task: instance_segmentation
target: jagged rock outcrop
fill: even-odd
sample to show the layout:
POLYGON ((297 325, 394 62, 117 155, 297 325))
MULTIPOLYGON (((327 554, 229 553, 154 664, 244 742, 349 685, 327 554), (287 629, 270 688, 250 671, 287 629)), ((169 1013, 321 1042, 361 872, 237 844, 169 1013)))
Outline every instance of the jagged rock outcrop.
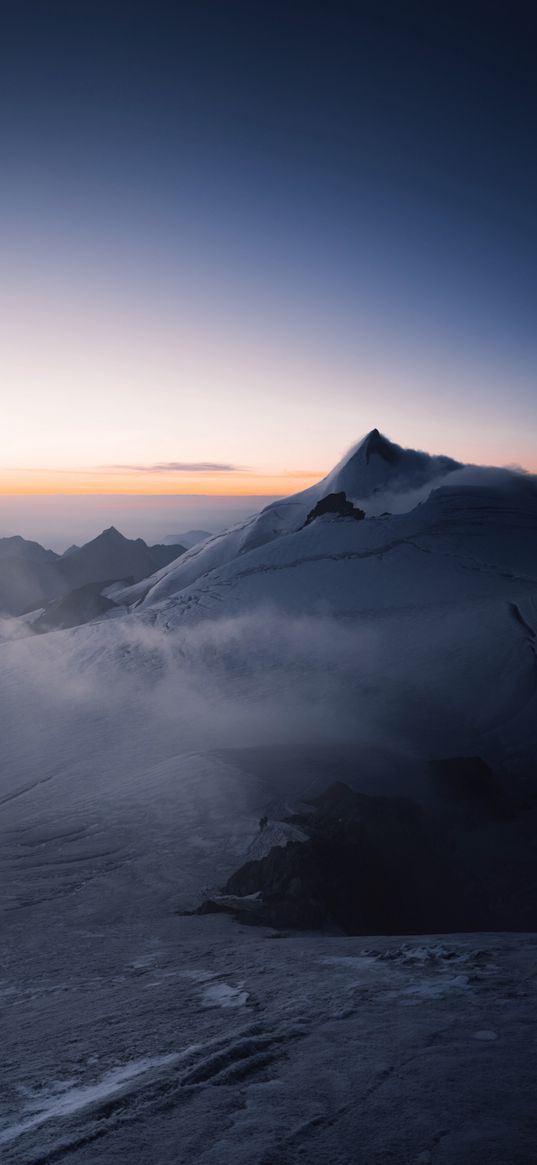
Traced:
POLYGON ((312 521, 321 516, 330 514, 338 517, 351 518, 361 522, 365 517, 365 512, 352 504, 347 498, 345 492, 341 491, 336 493, 329 494, 319 500, 307 516, 303 526, 308 526, 312 521))
MULTIPOLYGON (((333 926, 347 933, 401 933, 451 928, 457 915, 452 903, 457 894, 451 878, 447 850, 432 833, 425 813, 409 799, 396 797, 374 797, 359 793, 338 782, 312 803, 310 811, 292 820, 306 835, 307 842, 275 847, 261 860, 246 862, 227 882, 220 897, 213 898, 214 909, 230 909, 242 921, 303 928, 333 926), (249 898, 244 908, 239 900, 249 898), (445 925, 437 927, 439 917, 445 925)), ((203 913, 210 909, 210 904, 204 904, 203 913)))
POLYGON ((223 889, 204 902, 198 912, 229 911, 241 922, 303 929, 334 928, 349 934, 386 934, 431 933, 472 930, 528 930, 537 927, 534 810, 505 796, 490 769, 478 758, 453 758, 437 765, 437 774, 449 803, 426 809, 408 798, 393 796, 368 796, 338 782, 309 804, 309 809, 289 819, 290 824, 301 829, 307 840, 274 846, 261 859, 247 861, 228 880, 223 889))

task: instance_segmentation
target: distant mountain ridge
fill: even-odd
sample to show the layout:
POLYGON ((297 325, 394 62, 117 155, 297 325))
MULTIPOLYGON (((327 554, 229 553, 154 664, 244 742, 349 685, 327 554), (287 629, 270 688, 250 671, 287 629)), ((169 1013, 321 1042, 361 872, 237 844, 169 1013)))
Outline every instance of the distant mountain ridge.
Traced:
POLYGON ((59 559, 60 556, 50 549, 46 549, 37 542, 25 539, 19 535, 0 538, 0 561, 7 558, 16 558, 31 561, 53 561, 59 559))
POLYGON ((63 556, 18 536, 0 539, 0 611, 12 615, 18 615, 43 607, 75 590, 93 584, 124 580, 136 582, 175 560, 185 549, 182 545, 165 546, 161 545, 149 546, 141 539, 129 540, 114 527, 110 527, 82 547, 73 547, 63 556))
POLYGON ((73 588, 101 580, 120 579, 124 574, 138 580, 177 558, 185 549, 180 546, 148 546, 141 538, 134 540, 127 539, 113 526, 106 529, 94 539, 62 559, 61 570, 62 576, 73 588))

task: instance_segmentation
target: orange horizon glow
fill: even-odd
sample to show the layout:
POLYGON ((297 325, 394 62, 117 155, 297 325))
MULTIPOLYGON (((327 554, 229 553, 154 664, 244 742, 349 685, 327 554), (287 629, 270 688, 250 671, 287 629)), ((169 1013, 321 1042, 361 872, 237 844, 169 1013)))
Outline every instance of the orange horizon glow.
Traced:
POLYGON ((253 496, 282 496, 300 491, 314 484, 323 477, 323 472, 292 471, 273 474, 242 471, 202 473, 165 473, 151 474, 146 472, 77 470, 56 471, 43 469, 34 471, 22 470, 0 471, 0 496, 47 496, 62 495, 81 496, 120 495, 124 496, 195 495, 230 497, 253 496))
POLYGON ((531 472, 537 472, 531 408, 503 413, 503 371, 445 358, 421 336, 419 350, 399 354, 390 347, 370 350, 363 336, 343 345, 331 331, 289 330, 286 321, 261 318, 233 299, 226 311, 230 290, 227 282, 216 310, 211 296, 199 302, 179 291, 170 300, 160 293, 151 299, 113 280, 80 283, 73 273, 53 273, 44 288, 42 271, 29 265, 10 270, 0 302, 6 335, 0 360, 0 382, 9 387, 0 479, 0 496, 142 496, 275 497, 293 494, 320 481, 364 434, 375 427, 401 446, 449 455, 464 463, 499 465, 518 462, 531 472))
MULTIPOLYGON (((165 471, 155 472, 125 467, 89 467, 85 469, 0 469, 0 497, 33 496, 145 496, 149 497, 172 496, 246 497, 251 496, 270 497, 291 495, 316 484, 329 472, 333 465, 329 465, 321 470, 291 470, 272 473, 247 469, 219 470, 188 472, 165 471)), ((468 456, 470 450, 466 448, 459 458, 463 464, 492 465, 492 460, 484 460, 478 456, 468 456)), ((523 466, 526 473, 537 474, 537 462, 523 466)), ((496 464, 508 465, 507 460, 497 459, 496 464)))

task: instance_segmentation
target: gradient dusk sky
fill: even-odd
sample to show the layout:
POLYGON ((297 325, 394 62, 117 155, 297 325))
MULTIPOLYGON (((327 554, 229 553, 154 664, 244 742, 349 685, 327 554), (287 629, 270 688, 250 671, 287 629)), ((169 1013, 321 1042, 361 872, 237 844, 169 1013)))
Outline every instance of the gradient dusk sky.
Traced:
POLYGON ((0 378, 4 421, 0 465, 0 494, 282 494, 295 491, 323 475, 359 435, 376 426, 398 442, 481 463, 516 463, 537 471, 537 90, 535 60, 537 8, 534 2, 332 2, 200 0, 0 0, 0 128, 2 177, 0 188, 0 378))

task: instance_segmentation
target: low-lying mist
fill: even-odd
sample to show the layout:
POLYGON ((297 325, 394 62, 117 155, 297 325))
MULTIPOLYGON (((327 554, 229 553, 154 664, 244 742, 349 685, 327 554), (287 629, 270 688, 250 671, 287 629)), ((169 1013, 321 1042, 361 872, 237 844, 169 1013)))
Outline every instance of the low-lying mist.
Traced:
MULTIPOLYGON (((292 758, 303 749, 328 757, 344 754, 355 758, 355 783, 364 789, 412 793, 419 789, 428 756, 475 751, 491 742, 500 712, 517 711, 518 686, 526 677, 512 668, 511 691, 484 686, 501 650, 512 651, 513 621, 498 622, 497 605, 481 606, 472 653, 467 652, 467 634, 472 611, 426 612, 418 621, 412 613, 349 621, 321 615, 293 617, 267 607, 240 617, 215 619, 168 631, 135 614, 67 631, 4 642, 0 647, 2 796, 9 799, 25 788, 40 787, 43 807, 51 807, 55 788, 61 788, 62 808, 75 796, 104 802, 119 797, 124 804, 158 796, 159 766, 173 764, 173 784, 180 790, 182 757, 225 751, 276 749, 279 757, 275 785, 285 785, 285 749, 289 757, 289 789, 296 783, 292 758)), ((329 763, 327 781, 339 776, 336 763, 329 763)))

